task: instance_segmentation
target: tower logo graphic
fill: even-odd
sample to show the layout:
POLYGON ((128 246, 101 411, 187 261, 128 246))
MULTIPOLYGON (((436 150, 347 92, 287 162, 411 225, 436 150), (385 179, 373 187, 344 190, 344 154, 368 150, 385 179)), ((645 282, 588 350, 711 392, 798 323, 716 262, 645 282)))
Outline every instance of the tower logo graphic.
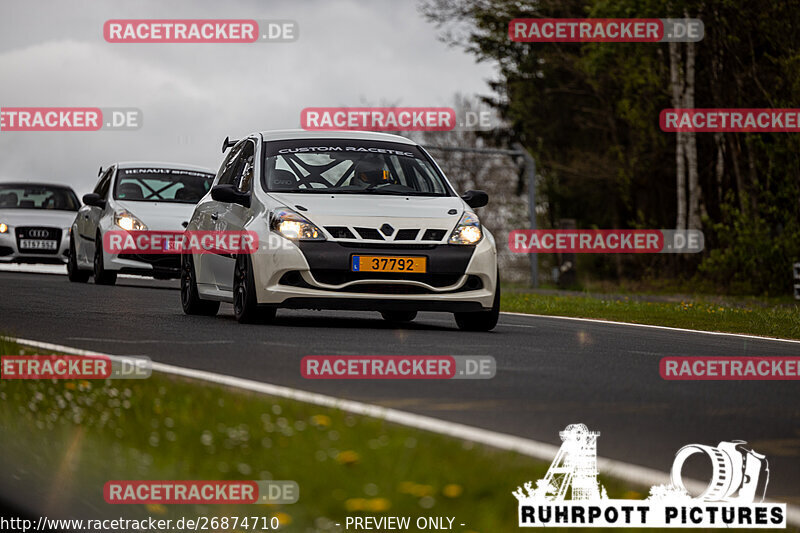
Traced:
POLYGON ((524 527, 662 527, 776 528, 786 527, 786 504, 763 503, 769 479, 769 467, 766 457, 747 447, 745 441, 724 441, 715 446, 696 444, 685 446, 677 452, 671 470, 669 483, 651 487, 649 497, 644 500, 627 500, 609 499, 606 489, 598 480, 597 443, 600 434, 579 423, 569 425, 559 433, 562 443, 545 476, 534 483, 529 481, 513 492, 519 503, 519 526, 524 527), (711 478, 705 489, 695 496, 690 494, 684 482, 682 471, 687 459, 696 454, 704 454, 711 463, 711 478))

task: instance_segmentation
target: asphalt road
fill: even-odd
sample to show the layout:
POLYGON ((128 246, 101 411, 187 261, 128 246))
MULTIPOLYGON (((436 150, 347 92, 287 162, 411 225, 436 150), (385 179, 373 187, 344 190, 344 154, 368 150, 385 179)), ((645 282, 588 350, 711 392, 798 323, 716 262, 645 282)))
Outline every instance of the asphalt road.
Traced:
POLYGON ((71 284, 62 276, 0 272, 0 333, 120 355, 147 355, 156 361, 288 386, 396 408, 559 445, 558 431, 570 423, 581 422, 600 432, 598 455, 668 472, 676 450, 689 443, 717 444, 721 440, 742 439, 769 458, 771 474, 768 498, 779 501, 800 503, 800 396, 797 382, 665 382, 659 376, 658 363, 662 356, 787 356, 800 354, 800 344, 737 337, 548 318, 502 315, 499 326, 491 333, 462 333, 448 314, 423 313, 415 322, 401 329, 390 328, 377 313, 296 311, 280 311, 274 325, 238 325, 230 305, 224 304, 216 318, 190 317, 182 314, 177 282, 122 279, 117 287, 71 284), (302 356, 336 354, 493 355, 498 363, 497 376, 491 380, 414 381, 310 381, 299 375, 302 356))

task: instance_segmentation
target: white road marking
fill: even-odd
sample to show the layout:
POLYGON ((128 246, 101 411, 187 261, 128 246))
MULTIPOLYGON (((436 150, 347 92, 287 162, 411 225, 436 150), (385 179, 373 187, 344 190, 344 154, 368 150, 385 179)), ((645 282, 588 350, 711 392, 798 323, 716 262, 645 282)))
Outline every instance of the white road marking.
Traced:
MULTIPOLYGON (((736 333, 718 332, 654 325, 622 322, 599 319, 546 315, 533 314, 510 312, 500 312, 504 315, 526 317, 546 318, 590 322, 634 327, 638 327, 700 334, 737 337, 765 341, 770 341, 800 344, 800 340, 778 338, 736 333)), ((540 326, 515 324, 501 324, 504 326, 536 328, 540 326)))
POLYGON ((216 340, 194 341, 170 340, 142 339, 133 340, 123 339, 95 338, 89 337, 67 337, 67 340, 74 340, 94 342, 112 342, 120 344, 177 344, 181 345, 214 344, 233 344, 234 340, 216 340))
MULTIPOLYGON (((191 378, 217 384, 340 410, 354 414, 376 418, 409 427, 490 446, 499 449, 516 452, 542 461, 551 462, 559 450, 558 446, 525 438, 393 409, 292 388, 194 369, 154 362, 152 370, 168 374, 191 378)), ((615 460, 597 457, 598 470, 606 475, 644 487, 669 483, 669 475, 664 472, 615 460)), ((11 341, 36 348, 75 355, 119 357, 112 355, 27 339, 3 337, 11 341)), ((800 507, 787 504, 787 523, 800 526, 800 507)), ((706 489, 707 483, 695 480, 684 479, 684 484, 690 492, 699 493, 706 489)))

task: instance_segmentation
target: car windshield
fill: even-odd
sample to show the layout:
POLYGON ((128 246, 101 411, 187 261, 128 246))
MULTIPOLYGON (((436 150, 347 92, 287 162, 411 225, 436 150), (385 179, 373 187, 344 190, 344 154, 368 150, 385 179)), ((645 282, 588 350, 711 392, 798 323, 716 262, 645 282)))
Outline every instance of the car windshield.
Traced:
POLYGON ((213 174, 197 171, 180 169, 160 168, 125 168, 118 170, 114 195, 114 199, 129 201, 142 201, 196 204, 208 191, 214 178, 213 174))
POLYGON ((0 184, 0 209, 9 209, 14 208, 27 209, 78 211, 80 204, 74 192, 69 187, 29 184, 0 184))
POLYGON ((448 196, 452 194, 444 178, 425 153, 414 145, 376 141, 314 139, 310 140, 265 142, 262 183, 265 190, 275 192, 368 194, 432 196, 448 196))

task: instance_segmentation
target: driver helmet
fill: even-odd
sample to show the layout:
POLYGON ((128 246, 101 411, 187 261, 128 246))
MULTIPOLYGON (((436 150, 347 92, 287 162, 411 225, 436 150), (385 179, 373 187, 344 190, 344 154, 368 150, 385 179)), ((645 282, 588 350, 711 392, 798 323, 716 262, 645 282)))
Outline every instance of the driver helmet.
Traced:
POLYGON ((365 187, 379 185, 385 183, 390 183, 389 176, 389 171, 385 169, 383 161, 378 157, 369 157, 356 161, 353 184, 365 187))

